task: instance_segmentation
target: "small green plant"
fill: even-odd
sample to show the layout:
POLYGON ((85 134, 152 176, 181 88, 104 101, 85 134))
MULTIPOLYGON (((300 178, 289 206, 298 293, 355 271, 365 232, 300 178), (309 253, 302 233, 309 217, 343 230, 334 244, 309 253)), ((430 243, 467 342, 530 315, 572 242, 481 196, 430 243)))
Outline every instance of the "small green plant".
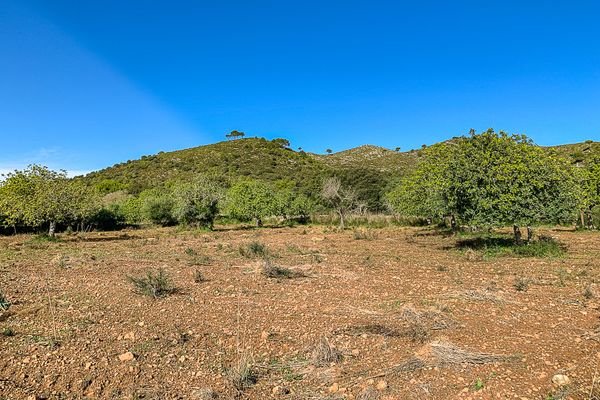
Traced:
POLYGON ((1 289, 0 290, 0 311, 6 311, 10 308, 11 304, 8 300, 3 293, 1 289))
POLYGON ((263 244, 257 241, 254 241, 240 247, 239 251, 241 255, 247 258, 267 257, 268 251, 267 247, 263 244))
POLYGON ((482 390, 485 386, 484 382, 480 378, 476 378, 478 379, 473 383, 473 389, 476 391, 482 390))
POLYGON ((2 335, 6 337, 10 337, 15 336, 15 333, 13 329, 9 327, 5 327, 2 331, 2 335))
POLYGON ((159 268, 156 272, 150 271, 146 272, 146 275, 141 277, 128 277, 129 281, 133 284, 137 292, 141 294, 156 298, 164 297, 175 292, 175 288, 173 286, 169 277, 163 268, 159 268))
POLYGON ((516 291, 523 292, 527 291, 529 287, 529 280, 525 278, 521 277, 516 277, 513 285, 516 291))

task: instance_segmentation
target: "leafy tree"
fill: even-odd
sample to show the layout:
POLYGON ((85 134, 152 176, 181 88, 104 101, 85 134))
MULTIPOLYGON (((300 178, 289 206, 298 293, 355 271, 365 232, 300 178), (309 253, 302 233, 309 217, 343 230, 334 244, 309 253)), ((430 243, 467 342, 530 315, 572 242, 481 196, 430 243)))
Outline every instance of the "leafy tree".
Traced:
POLYGON ((244 221, 255 220, 257 226, 262 226, 262 222, 265 217, 272 215, 276 212, 276 206, 273 187, 261 181, 253 180, 247 180, 241 180, 234 184, 227 192, 227 213, 232 217, 244 221))
POLYGON ((341 180, 336 177, 332 177, 325 180, 321 192, 321 198, 338 214, 340 221, 340 228, 345 229, 345 222, 347 215, 355 209, 358 203, 358 199, 354 190, 348 187, 342 185, 341 180))
POLYGON ((326 149, 326 153, 331 154, 333 153, 332 149, 328 149, 330 148, 326 149))
POLYGON ((529 226, 536 223, 563 223, 572 220, 577 198, 577 186, 572 177, 570 167, 566 161, 535 145, 523 135, 509 135, 504 132, 495 133, 492 129, 480 134, 472 133, 467 137, 462 137, 450 142, 433 146, 425 150, 425 157, 411 177, 406 179, 398 189, 388 197, 396 210, 408 215, 419 216, 437 216, 450 215, 461 223, 471 226, 488 227, 513 224, 516 242, 521 240, 520 226, 529 226))
POLYGON ((245 135, 245 133, 240 131, 234 130, 227 134, 226 137, 228 139, 232 139, 234 140, 239 138, 243 138, 245 135))
POLYGON ((305 195, 297 191, 294 182, 287 180, 283 181, 277 182, 274 203, 275 201, 275 214, 280 216, 285 219, 296 218, 301 221, 307 221, 315 206, 314 201, 305 195))
POLYGON ((57 224, 77 220, 82 220, 91 214, 94 206, 93 192, 80 182, 76 182, 68 179, 65 171, 53 171, 44 166, 32 165, 25 170, 9 173, 0 188, 0 213, 6 216, 6 222, 14 226, 20 223, 36 228, 46 224, 49 226, 48 235, 54 236, 57 224))
POLYGON ((588 160, 585 166, 578 165, 574 167, 575 176, 580 186, 578 202, 579 206, 579 220, 582 227, 590 227, 599 226, 600 196, 600 155, 595 155, 588 160))
POLYGON ((279 146, 279 147, 284 148, 289 148, 290 146, 290 141, 284 138, 276 138, 271 141, 279 146))
POLYGON ((141 206, 141 214, 144 220, 164 226, 172 225, 176 223, 176 219, 174 216, 174 210, 175 202, 171 193, 167 190, 163 188, 147 189, 140 194, 139 199, 141 206))
POLYGON ((199 227, 205 227, 212 229, 219 210, 219 202, 222 197, 222 188, 213 181, 203 176, 197 178, 192 182, 179 184, 173 189, 174 197, 174 207, 173 214, 180 224, 194 224, 199 227))

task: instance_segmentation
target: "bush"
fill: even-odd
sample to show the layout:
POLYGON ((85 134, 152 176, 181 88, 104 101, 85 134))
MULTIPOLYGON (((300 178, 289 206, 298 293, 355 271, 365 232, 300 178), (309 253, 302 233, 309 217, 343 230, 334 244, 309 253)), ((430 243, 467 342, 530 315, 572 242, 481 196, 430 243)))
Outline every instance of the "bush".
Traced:
POLYGON ((193 182, 181 184, 175 187, 174 192, 174 202, 173 215, 180 224, 192 224, 201 227, 212 229, 219 210, 219 202, 222 197, 222 189, 214 182, 206 178, 202 177, 193 182))
POLYGON ((243 246, 240 246, 239 251, 241 255, 247 258, 267 257, 268 253, 267 246, 257 241, 253 241, 243 246))
POLYGON ((1 290, 0 291, 0 311, 6 311, 10 308, 11 304, 6 298, 1 290))
POLYGON ((160 268, 155 272, 149 270, 144 277, 128 277, 129 281, 133 284, 138 293, 156 298, 164 297, 175 292, 175 289, 171 282, 171 280, 164 269, 160 268))
POLYGON ((155 224, 166 226, 174 225, 176 220, 173 214, 175 202, 171 194, 164 190, 152 189, 143 192, 140 194, 141 208, 141 213, 144 219, 155 224))
POLYGON ((292 279, 306 276, 302 272, 291 270, 291 269, 273 264, 270 259, 266 258, 263 265, 262 272, 263 275, 268 278, 281 279, 292 279))

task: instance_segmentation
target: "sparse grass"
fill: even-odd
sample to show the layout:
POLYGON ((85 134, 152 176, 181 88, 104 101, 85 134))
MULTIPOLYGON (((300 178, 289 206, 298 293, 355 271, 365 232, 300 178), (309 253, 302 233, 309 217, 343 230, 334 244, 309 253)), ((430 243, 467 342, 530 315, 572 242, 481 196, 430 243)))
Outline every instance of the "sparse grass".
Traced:
POLYGON ((355 228, 353 231, 353 236, 354 240, 372 240, 376 239, 376 233, 372 230, 368 228, 360 227, 359 228, 355 228))
POLYGON ((238 358, 227 371, 227 377, 232 386, 238 391, 246 390, 257 382, 257 375, 254 369, 253 360, 251 356, 247 354, 241 354, 238 358))
POLYGON ((591 285, 587 285, 584 290, 583 293, 583 297, 588 300, 594 299, 595 295, 591 285))
POLYGON ((247 258, 252 258, 267 257, 269 253, 267 248, 264 244, 257 241, 253 241, 247 244, 240 246, 239 251, 241 255, 247 258))
POLYGON ((206 281, 206 279, 203 274, 200 270, 196 270, 194 273, 194 282, 197 283, 201 283, 206 281))
POLYGON ((10 337, 15 336, 15 333, 13 329, 9 327, 5 327, 2 331, 2 335, 6 337, 10 337))
POLYGON ((11 304, 5 296, 1 289, 0 290, 0 311, 6 312, 4 311, 6 311, 10 308, 11 304))
POLYGON ((171 279, 163 268, 160 268, 154 272, 155 271, 147 271, 145 276, 137 277, 128 276, 128 280, 134 285, 136 291, 141 294, 156 298, 164 297, 175 292, 175 288, 172 284, 171 279))
POLYGON ((522 277, 516 277, 512 287, 514 287, 516 291, 522 292, 526 292, 528 290, 530 281, 526 278, 522 277))
POLYGON ((380 399, 380 394, 377 390, 370 386, 360 392, 358 396, 357 395, 356 400, 376 400, 380 399))
POLYGON ((485 259, 507 256, 520 257, 554 258, 563 256, 566 251, 565 246, 550 236, 541 236, 536 240, 517 245, 509 235, 493 234, 479 234, 476 236, 466 236, 461 234, 462 238, 458 240, 457 245, 458 249, 464 251, 468 259, 471 260, 476 258, 473 252, 480 254, 485 259))
POLYGON ((323 336, 320 339, 313 349, 311 357, 313 365, 320 367, 328 366, 339 362, 343 359, 343 355, 336 347, 332 345, 327 337, 323 336))
POLYGON ((280 279, 292 279, 306 276, 303 272, 292 270, 292 269, 274 264, 269 258, 265 258, 262 268, 262 273, 265 277, 269 278, 280 279))

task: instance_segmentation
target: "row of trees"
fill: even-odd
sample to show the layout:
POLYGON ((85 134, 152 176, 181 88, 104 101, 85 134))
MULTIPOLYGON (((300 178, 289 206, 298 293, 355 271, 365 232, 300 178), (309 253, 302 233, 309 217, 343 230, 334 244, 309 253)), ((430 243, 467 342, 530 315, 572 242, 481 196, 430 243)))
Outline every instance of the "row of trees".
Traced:
POLYGON ((424 150, 425 155, 415 171, 386 196, 392 209, 403 215, 447 220, 454 226, 488 227, 513 225, 516 241, 522 240, 520 227, 543 223, 560 224, 574 222, 579 212, 582 223, 591 224, 592 212, 600 203, 600 163, 592 162, 585 167, 578 167, 538 146, 526 137, 489 130, 479 134, 472 131, 470 135, 432 146, 424 150))
POLYGON ((93 228, 109 229, 149 222, 165 226, 177 224, 191 225, 212 229, 216 217, 223 214, 241 221, 254 221, 259 227, 266 217, 278 216, 285 220, 295 219, 306 221, 315 208, 316 202, 297 191, 293 182, 281 181, 274 184, 249 179, 239 180, 227 189, 218 181, 202 175, 190 182, 173 183, 163 187, 146 190, 135 196, 120 190, 104 194, 106 185, 88 186, 81 180, 68 179, 64 171, 57 172, 35 165, 25 170, 8 174, 0 185, 0 223, 6 227, 36 229, 47 228, 50 235, 54 235, 57 225, 72 226, 82 230, 93 228))

